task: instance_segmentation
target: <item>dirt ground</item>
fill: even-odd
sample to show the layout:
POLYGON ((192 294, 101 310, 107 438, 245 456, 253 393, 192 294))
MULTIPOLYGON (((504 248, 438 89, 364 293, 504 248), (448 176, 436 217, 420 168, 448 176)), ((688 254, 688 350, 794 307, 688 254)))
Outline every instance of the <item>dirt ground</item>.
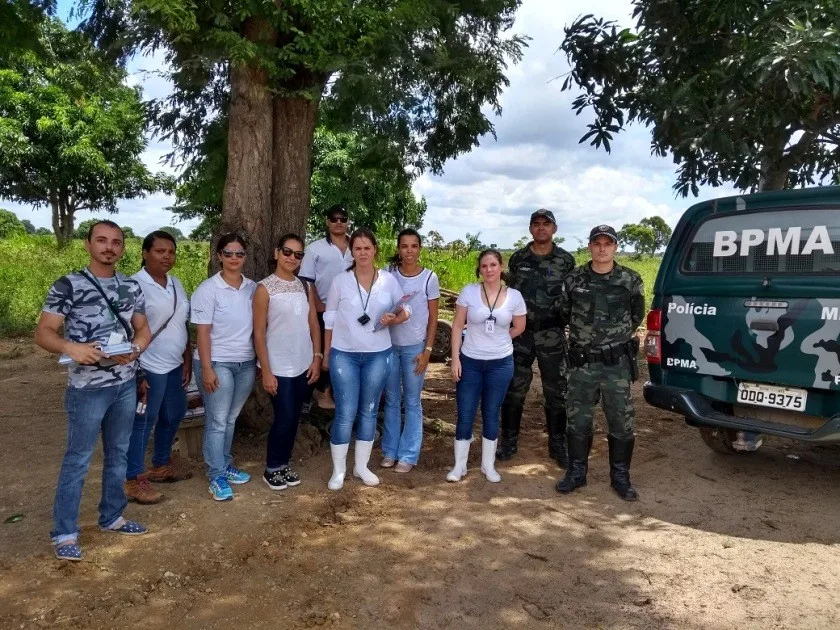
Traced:
MULTIPOLYGON (((26 341, 0 341, 0 520, 21 512, 24 519, 0 525, 0 628, 259 628, 328 626, 338 628, 638 628, 651 629, 840 628, 837 594, 840 586, 840 449, 769 439, 755 455, 729 457, 712 453, 680 418, 646 406, 637 387, 638 437, 632 476, 642 498, 634 504, 623 503, 609 489, 605 436, 600 425, 591 460, 589 486, 564 498, 552 489, 559 470, 547 460, 539 395, 530 397, 520 452, 513 461, 500 464, 501 484, 488 484, 478 470, 479 448, 472 448, 469 476, 460 484, 447 484, 443 478, 452 461, 452 437, 426 434, 420 466, 407 476, 377 469, 383 484, 369 489, 350 476, 343 490, 334 494, 325 487, 331 468, 328 449, 297 463, 303 485, 273 493, 259 479, 263 461, 264 437, 242 433, 234 444, 237 462, 256 477, 229 503, 212 502, 198 461, 193 480, 161 487, 169 498, 156 506, 128 506, 127 515, 148 524, 150 535, 132 538, 100 533, 96 526, 102 457, 96 456, 85 488, 81 521, 85 561, 73 564, 54 560, 48 538, 54 486, 63 450, 66 423, 62 406, 64 375, 53 359, 26 341)), ((426 384, 425 414, 450 421, 455 410, 447 367, 435 365, 426 384)))

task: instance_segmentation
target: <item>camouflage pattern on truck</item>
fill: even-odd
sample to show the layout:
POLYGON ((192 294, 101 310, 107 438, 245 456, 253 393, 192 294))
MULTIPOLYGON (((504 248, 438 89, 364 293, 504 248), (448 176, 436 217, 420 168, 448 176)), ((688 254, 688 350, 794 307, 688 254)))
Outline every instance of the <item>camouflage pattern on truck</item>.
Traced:
POLYGON ((663 337, 662 368, 683 373, 734 378, 740 380, 825 389, 840 389, 840 299, 791 298, 782 300, 763 301, 758 298, 728 297, 698 297, 674 295, 667 298, 663 308, 663 337))

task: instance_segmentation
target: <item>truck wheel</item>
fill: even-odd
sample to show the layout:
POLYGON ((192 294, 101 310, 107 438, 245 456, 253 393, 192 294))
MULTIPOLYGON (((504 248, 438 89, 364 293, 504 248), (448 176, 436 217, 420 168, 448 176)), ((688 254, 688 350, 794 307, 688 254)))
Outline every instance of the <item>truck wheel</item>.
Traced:
POLYGON ((700 427, 699 430, 701 437, 707 446, 712 450, 718 453, 733 455, 743 454, 747 451, 740 451, 735 449, 732 444, 736 439, 736 431, 729 429, 717 427, 700 427))
POLYGON ((451 337, 452 331, 451 324, 444 320, 438 320, 436 334, 430 357, 436 361, 442 361, 449 356, 451 347, 451 337))

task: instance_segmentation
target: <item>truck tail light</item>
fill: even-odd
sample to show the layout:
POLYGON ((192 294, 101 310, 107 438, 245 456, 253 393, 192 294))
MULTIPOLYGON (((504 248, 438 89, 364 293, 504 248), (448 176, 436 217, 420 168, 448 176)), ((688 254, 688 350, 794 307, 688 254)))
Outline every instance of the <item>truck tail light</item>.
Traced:
POLYGON ((660 364, 662 356, 661 347, 661 336, 662 314, 661 309, 651 309, 647 315, 646 323, 647 329, 644 346, 646 358, 649 364, 660 364))

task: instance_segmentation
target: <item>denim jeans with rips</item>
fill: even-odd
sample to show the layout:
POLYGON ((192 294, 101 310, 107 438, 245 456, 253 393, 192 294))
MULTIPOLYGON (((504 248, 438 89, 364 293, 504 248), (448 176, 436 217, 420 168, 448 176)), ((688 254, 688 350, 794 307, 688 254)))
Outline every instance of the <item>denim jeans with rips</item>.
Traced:
POLYGON ((336 405, 334 420, 331 432, 331 444, 337 445, 348 444, 351 438, 354 422, 356 422, 356 438, 362 441, 374 441, 377 415, 381 397, 393 359, 392 348, 377 352, 346 352, 335 349, 331 350, 329 367, 336 405))

